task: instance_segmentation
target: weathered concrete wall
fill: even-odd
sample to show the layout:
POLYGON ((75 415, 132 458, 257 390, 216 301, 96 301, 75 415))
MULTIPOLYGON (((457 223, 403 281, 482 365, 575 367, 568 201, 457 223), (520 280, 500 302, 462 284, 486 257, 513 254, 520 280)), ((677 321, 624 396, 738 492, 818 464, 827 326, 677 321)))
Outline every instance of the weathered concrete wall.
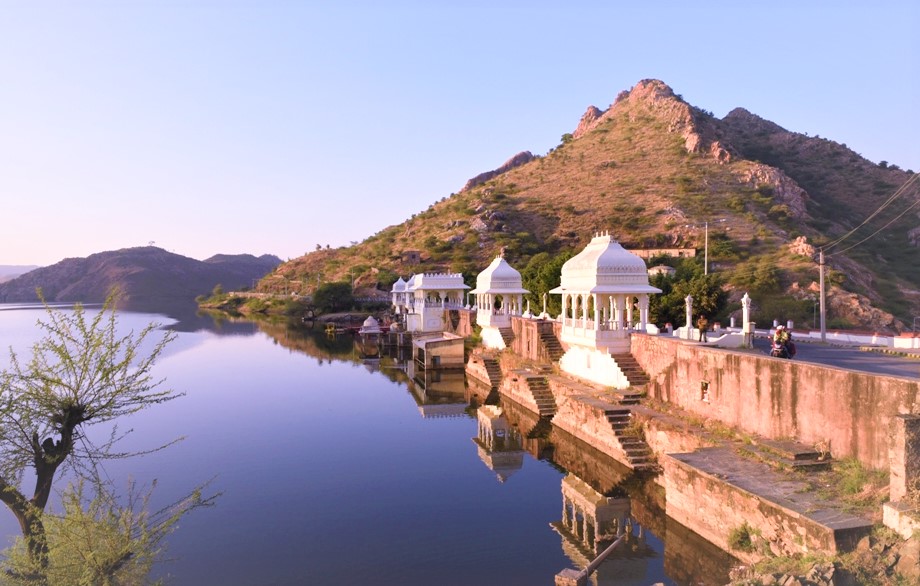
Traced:
POLYGON ((463 369, 465 361, 464 342, 463 338, 447 333, 440 333, 436 334, 417 334, 413 341, 413 360, 422 360, 425 368, 456 368, 463 369))
POLYGON ((647 388, 651 397, 674 404, 701 417, 715 419, 740 429, 772 439, 793 439, 806 444, 828 443, 833 458, 854 457, 870 469, 888 470, 890 436, 893 418, 900 414, 920 412, 920 381, 862 373, 841 369, 772 358, 755 354, 708 348, 665 337, 632 335, 632 354, 652 379, 647 388), (708 382, 708 392, 705 397, 701 389, 702 382, 708 382))
POLYGON ((645 441, 655 454, 665 454, 691 452, 704 447, 710 447, 711 443, 692 431, 687 423, 679 419, 666 417, 656 413, 655 416, 649 416, 642 408, 632 408, 633 417, 642 425, 645 441))
POLYGON ((774 555, 792 555, 813 552, 834 553, 852 548, 858 539, 872 528, 868 521, 864 527, 840 529, 836 530, 807 516, 783 509, 769 501, 702 471, 681 461, 682 454, 662 457, 667 498, 666 511, 668 517, 689 528, 711 542, 746 562, 756 562, 764 556, 758 551, 746 552, 731 549, 730 540, 731 533, 746 525, 758 531, 758 538, 768 543, 774 555))

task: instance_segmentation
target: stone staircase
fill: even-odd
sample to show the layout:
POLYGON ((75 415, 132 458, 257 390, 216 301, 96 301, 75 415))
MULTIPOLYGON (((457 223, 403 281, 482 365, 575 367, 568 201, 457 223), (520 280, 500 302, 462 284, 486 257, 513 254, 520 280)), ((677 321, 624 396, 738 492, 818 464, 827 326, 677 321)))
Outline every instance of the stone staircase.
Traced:
POLYGON ((627 408, 614 408, 606 409, 605 413, 610 424, 630 467, 636 470, 654 469, 656 465, 651 448, 646 443, 634 430, 632 423, 632 412, 627 408))
POLYGON ((500 327, 499 331, 504 342, 506 347, 510 348, 512 345, 515 336, 512 327, 500 327))
POLYGON ((650 381, 650 377, 642 369, 634 357, 627 352, 622 354, 611 354, 617 364, 626 377, 632 387, 644 387, 650 381))
POLYGON ((635 405, 640 404, 645 395, 644 391, 635 389, 631 387, 628 389, 615 389, 608 391, 608 397, 621 405, 635 405))
POLYGON ((564 355, 564 350, 559 340, 551 331, 541 330, 539 333, 542 344, 546 350, 549 357, 552 362, 556 362, 564 355))
POLYGON ((498 389, 502 379, 502 372, 498 361, 492 358, 483 357, 482 361, 488 375, 490 386, 494 389, 498 389))
POLYGON ((736 451, 748 457, 765 463, 776 469, 795 470, 807 472, 826 470, 831 467, 833 460, 829 452, 821 453, 814 448, 797 442, 786 440, 770 440, 759 438, 749 444, 736 448, 736 451))
POLYGON ((557 408, 554 397, 550 389, 546 378, 542 376, 527 376, 526 381, 529 389, 536 403, 539 414, 541 418, 551 418, 555 413, 557 408))

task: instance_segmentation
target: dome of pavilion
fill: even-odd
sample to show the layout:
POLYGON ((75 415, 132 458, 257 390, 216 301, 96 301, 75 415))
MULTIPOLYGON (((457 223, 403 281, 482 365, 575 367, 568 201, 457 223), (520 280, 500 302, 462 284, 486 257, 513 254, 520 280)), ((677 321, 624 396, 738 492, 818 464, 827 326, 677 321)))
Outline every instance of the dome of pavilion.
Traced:
POLYGON ((406 289, 406 282, 400 276, 397 281, 393 284, 392 288, 392 292, 395 293, 404 292, 406 289))
POLYGON ((359 330, 360 333, 380 333, 381 331, 379 323, 373 316, 369 316, 363 323, 362 327, 359 330))
POLYGON ((522 288, 522 279, 521 274, 507 263, 502 256, 497 256, 492 263, 477 276, 476 285, 476 289, 470 293, 527 293, 528 291, 522 288))
POLYGON ((608 234, 602 234, 594 237, 584 250, 563 264, 561 271, 561 289, 597 292, 627 292, 638 293, 642 292, 657 293, 661 291, 649 286, 647 267, 644 260, 638 256, 626 250, 608 234))

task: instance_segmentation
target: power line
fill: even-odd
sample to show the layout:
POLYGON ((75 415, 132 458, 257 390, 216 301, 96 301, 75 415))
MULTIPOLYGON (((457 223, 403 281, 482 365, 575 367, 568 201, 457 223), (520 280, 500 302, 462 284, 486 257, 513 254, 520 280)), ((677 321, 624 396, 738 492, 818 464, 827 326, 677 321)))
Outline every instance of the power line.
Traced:
MULTIPOLYGON (((858 230, 869 222, 905 193, 908 189, 918 178, 918 174, 914 174, 903 184, 883 203, 871 214, 857 226, 842 236, 823 247, 825 251, 829 250, 838 245, 851 236, 858 230)), ((892 222, 904 215, 906 211, 887 224, 881 229, 862 241, 846 249, 848 250, 864 242, 875 235, 883 229, 888 227, 892 222)), ((908 208, 908 211, 918 204, 916 202, 908 208)), ((839 251, 833 254, 840 254, 846 251, 839 251)))
POLYGON ((887 228, 902 217, 907 213, 916 207, 920 206, 920 199, 916 201, 890 221, 870 235, 858 242, 842 250, 838 251, 828 256, 833 256, 844 253, 865 242, 887 228))

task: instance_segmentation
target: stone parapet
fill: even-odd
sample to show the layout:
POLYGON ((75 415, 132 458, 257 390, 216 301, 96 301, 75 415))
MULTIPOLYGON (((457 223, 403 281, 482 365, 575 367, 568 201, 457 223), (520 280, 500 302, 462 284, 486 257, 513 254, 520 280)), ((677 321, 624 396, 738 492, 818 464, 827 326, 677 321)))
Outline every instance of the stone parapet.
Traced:
POLYGON ((890 434, 893 419, 902 413, 920 411, 920 381, 853 371, 810 363, 781 360, 757 354, 710 348, 667 337, 640 335, 632 337, 632 354, 651 380, 647 386, 648 395, 657 400, 673 404, 695 416, 716 420, 740 430, 770 439, 793 439, 803 444, 828 446, 834 458, 854 457, 869 469, 888 470, 890 434))

